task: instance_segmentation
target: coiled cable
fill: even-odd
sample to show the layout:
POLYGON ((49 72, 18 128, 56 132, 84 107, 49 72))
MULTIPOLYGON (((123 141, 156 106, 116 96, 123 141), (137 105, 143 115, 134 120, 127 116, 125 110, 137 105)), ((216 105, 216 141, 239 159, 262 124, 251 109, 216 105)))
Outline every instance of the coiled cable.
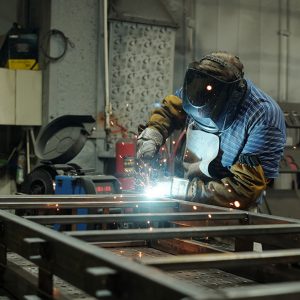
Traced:
POLYGON ((56 62, 63 58, 68 50, 68 46, 69 46, 74 49, 75 45, 62 31, 55 29, 51 29, 46 33, 42 39, 41 44, 41 50, 43 54, 48 61, 45 63, 47 64, 51 62, 56 62), (61 40, 63 45, 63 49, 61 53, 60 53, 56 56, 51 56, 49 53, 49 49, 50 41, 52 37, 56 37, 61 40))

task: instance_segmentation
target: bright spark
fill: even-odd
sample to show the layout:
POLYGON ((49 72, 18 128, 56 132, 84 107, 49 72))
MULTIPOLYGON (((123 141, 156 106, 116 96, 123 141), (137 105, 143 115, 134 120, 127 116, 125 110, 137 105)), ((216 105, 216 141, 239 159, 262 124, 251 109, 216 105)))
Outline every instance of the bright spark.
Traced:
POLYGON ((153 186, 151 185, 146 187, 144 192, 145 194, 148 198, 159 197, 165 197, 170 196, 171 192, 171 183, 170 181, 168 182, 160 182, 153 186))
POLYGON ((238 208, 239 206, 240 208, 240 202, 238 201, 234 201, 234 206, 238 208))

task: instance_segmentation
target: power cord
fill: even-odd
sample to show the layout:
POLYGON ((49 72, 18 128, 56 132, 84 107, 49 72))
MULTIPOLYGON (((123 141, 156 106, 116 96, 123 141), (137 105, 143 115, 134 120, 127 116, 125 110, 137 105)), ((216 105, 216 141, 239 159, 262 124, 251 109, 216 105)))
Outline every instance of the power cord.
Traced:
POLYGON ((56 62, 63 58, 67 51, 69 46, 74 49, 75 45, 62 31, 55 29, 50 29, 44 36, 41 43, 41 50, 43 54, 48 60, 47 64, 51 62, 56 62), (50 41, 52 37, 56 37, 60 39, 62 41, 63 45, 63 49, 61 53, 59 55, 55 56, 51 56, 48 51, 49 51, 49 49, 50 41))

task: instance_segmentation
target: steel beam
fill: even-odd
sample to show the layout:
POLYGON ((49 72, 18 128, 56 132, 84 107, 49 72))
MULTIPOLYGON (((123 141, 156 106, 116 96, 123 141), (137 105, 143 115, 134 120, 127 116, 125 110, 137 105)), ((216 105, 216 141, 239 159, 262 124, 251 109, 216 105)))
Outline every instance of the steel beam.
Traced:
POLYGON ((191 227, 181 228, 159 228, 139 229, 117 230, 106 230, 102 231, 100 230, 88 231, 64 232, 69 235, 89 242, 108 241, 141 240, 141 239, 150 240, 178 238, 183 239, 183 238, 210 237, 220 237, 227 236, 231 237, 242 236, 258 236, 269 235, 292 234, 300 234, 300 224, 277 224, 273 225, 256 225, 224 226, 191 227))
POLYGON ((44 201, 30 201, 19 203, 21 202, 0 202, 0 209, 49 209, 72 208, 79 208, 83 207, 88 208, 92 207, 99 208, 134 208, 147 209, 156 208, 154 209, 161 208, 171 208, 178 209, 178 204, 173 201, 127 201, 120 201, 116 202, 110 201, 76 201, 70 201, 62 202, 58 201, 54 202, 49 202, 46 200, 44 201))
POLYGON ((249 218, 249 224, 274 224, 293 223, 300 223, 300 221, 299 219, 295 219, 277 216, 273 215, 259 214, 254 213, 250 213, 248 214, 249 218))
POLYGON ((79 215, 48 215, 26 216, 23 218, 42 224, 51 224, 55 223, 64 224, 91 223, 109 223, 113 222, 117 223, 122 222, 148 222, 187 221, 198 221, 203 220, 207 221, 222 220, 247 220, 247 212, 233 212, 229 213, 225 212, 203 213, 192 212, 190 213, 151 213, 129 214, 113 214, 79 215))
POLYGON ((121 200, 124 201, 139 201, 139 202, 143 201, 147 202, 148 201, 160 201, 160 202, 173 200, 173 202, 178 200, 162 197, 148 197, 144 194, 107 194, 103 195, 99 194, 91 195, 92 194, 76 195, 29 195, 21 194, 19 195, 0 195, 0 202, 12 202, 16 203, 29 202, 37 202, 41 201, 52 202, 66 202, 70 201, 71 202, 88 201, 86 202, 93 201, 99 201, 110 202, 112 201, 117 202, 121 200))
MULTIPOLYGON (((292 300, 298 300, 300 297, 300 284, 299 280, 294 282, 278 283, 267 284, 261 285, 255 285, 239 287, 229 287, 222 290, 225 299, 238 300, 244 299, 243 300, 279 300, 285 299, 292 300)), ((201 297, 197 298, 200 300, 201 297)))
POLYGON ((295 263, 300 261, 300 249, 290 249, 286 250, 272 250, 261 252, 251 252, 229 253, 223 253, 209 254, 172 256, 153 258, 144 258, 137 260, 138 262, 165 270, 177 270, 192 269, 219 268, 221 269, 234 267, 249 266, 271 264, 280 264, 295 263))

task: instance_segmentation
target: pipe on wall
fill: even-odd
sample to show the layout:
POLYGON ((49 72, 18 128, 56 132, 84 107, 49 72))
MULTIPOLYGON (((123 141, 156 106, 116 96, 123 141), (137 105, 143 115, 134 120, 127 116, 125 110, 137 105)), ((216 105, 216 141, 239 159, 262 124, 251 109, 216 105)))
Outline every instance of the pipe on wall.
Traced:
POLYGON ((108 7, 107 0, 103 0, 103 18, 104 38, 104 63, 105 91, 105 128, 107 132, 110 130, 110 123, 111 105, 110 101, 109 84, 109 67, 108 46, 108 7))
POLYGON ((278 100, 284 102, 288 102, 288 86, 289 64, 289 48, 290 26, 290 0, 279 0, 279 29, 278 33, 279 39, 278 72, 278 100))

